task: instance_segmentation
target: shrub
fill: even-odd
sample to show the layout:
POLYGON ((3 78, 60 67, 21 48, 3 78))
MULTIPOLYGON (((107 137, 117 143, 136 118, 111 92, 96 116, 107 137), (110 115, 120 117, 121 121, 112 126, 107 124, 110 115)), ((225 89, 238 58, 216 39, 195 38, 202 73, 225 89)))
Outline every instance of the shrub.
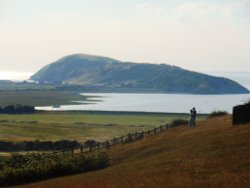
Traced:
POLYGON ((187 125, 188 124, 188 120, 182 119, 174 119, 171 123, 172 126, 187 125))
POLYGON ((228 115, 228 112, 224 111, 214 111, 210 114, 209 114, 208 118, 218 117, 221 116, 228 115))
POLYGON ((90 146, 89 147, 97 144, 97 141, 93 140, 88 140, 86 141, 85 141, 84 145, 86 146, 90 146))

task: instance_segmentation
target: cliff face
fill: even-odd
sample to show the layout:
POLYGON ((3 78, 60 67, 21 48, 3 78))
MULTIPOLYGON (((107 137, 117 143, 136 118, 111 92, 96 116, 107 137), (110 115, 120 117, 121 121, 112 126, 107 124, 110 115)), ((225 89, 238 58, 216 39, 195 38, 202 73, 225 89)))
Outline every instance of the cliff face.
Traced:
POLYGON ((72 84, 78 84, 83 85, 85 84, 106 86, 110 88, 148 89, 156 90, 165 92, 178 93, 210 94, 242 93, 249 93, 248 90, 239 84, 231 80, 224 78, 211 76, 204 74, 186 70, 178 67, 164 64, 159 65, 142 63, 120 62, 120 61, 105 57, 95 56, 80 54, 76 54, 74 55, 66 56, 44 67, 32 76, 30 79, 41 82, 62 82, 72 84))

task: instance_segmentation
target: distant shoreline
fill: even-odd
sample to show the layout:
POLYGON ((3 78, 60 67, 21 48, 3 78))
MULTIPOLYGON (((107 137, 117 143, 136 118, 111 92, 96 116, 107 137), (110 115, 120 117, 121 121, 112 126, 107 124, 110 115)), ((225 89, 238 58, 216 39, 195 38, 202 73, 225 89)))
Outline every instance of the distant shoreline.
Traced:
MULTIPOLYGON (((234 80, 238 82, 242 85, 246 87, 250 90, 250 80, 248 84, 247 81, 250 75, 250 71, 210 71, 199 71, 202 73, 214 76, 216 76, 228 78, 234 80)), ((26 72, 8 71, 0 71, 0 76, 1 74, 0 80, 3 80, 16 82, 20 82, 28 80, 36 72, 26 72)))
MULTIPOLYGON (((49 110, 51 111, 43 110, 36 110, 37 113, 77 113, 90 114, 99 115, 97 114, 104 115, 139 115, 187 115, 188 117, 189 113, 185 113, 167 112, 152 112, 134 111, 118 111, 96 110, 49 110)), ((198 113, 198 115, 202 116, 206 116, 210 113, 198 113)))

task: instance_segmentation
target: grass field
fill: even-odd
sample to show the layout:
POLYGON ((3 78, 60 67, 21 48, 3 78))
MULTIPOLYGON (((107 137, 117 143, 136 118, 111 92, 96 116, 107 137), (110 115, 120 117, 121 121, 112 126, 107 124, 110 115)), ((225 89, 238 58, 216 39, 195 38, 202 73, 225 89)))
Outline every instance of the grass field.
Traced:
POLYGON ((0 91, 0 106, 14 105, 19 104, 23 105, 40 106, 62 105, 65 104, 75 104, 71 101, 82 101, 87 100, 85 96, 78 95, 80 94, 76 92, 62 91, 0 91))
POLYGON ((247 188, 250 184, 250 124, 233 127, 231 121, 231 116, 224 116, 218 118, 208 119, 205 121, 199 122, 196 128, 190 128, 186 126, 173 128, 169 129, 165 132, 159 135, 145 138, 134 143, 115 147, 109 150, 109 154, 112 160, 112 165, 108 168, 94 172, 53 179, 22 186, 28 188, 68 188, 72 187, 97 188, 108 188, 113 187, 136 188, 140 187, 151 188, 155 187, 160 188, 170 187, 175 188, 183 187, 190 188, 224 187, 235 188, 247 188))
MULTIPOLYGON (((39 140, 62 140, 60 139, 76 140, 82 142, 91 139, 102 141, 131 133, 148 130, 170 122, 174 119, 181 118, 188 119, 188 114, 139 114, 127 113, 83 112, 39 112, 39 113, 28 115, 12 115, 0 114, 0 140, 11 141, 16 142, 16 141, 39 140)), ((200 116, 199 119, 204 119, 206 116, 200 116)))

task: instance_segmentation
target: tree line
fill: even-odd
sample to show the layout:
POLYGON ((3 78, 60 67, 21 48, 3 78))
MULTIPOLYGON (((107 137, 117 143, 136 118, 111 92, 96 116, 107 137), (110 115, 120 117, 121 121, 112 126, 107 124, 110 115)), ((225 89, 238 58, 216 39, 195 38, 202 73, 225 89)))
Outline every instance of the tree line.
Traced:
POLYGON ((25 112, 25 114, 29 113, 27 114, 34 113, 35 111, 35 107, 33 106, 23 105, 19 105, 19 104, 17 105, 11 105, 3 107, 0 106, 0 113, 5 114, 24 114, 25 112))

